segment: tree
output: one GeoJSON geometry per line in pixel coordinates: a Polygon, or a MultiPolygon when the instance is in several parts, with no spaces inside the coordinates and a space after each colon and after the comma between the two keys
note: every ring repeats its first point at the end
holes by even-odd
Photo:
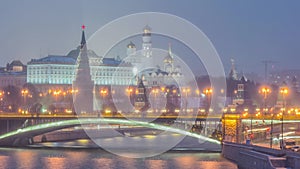
{"type": "Polygon", "coordinates": [[[5,111],[16,112],[17,112],[18,108],[20,107],[22,98],[21,97],[21,93],[19,88],[15,86],[11,85],[9,85],[3,89],[4,93],[4,103],[5,111]]]}
{"type": "Polygon", "coordinates": [[[32,105],[36,103],[38,101],[39,93],[35,86],[31,83],[26,83],[25,85],[24,83],[22,90],[27,90],[28,92],[28,96],[23,96],[26,97],[26,103],[24,104],[28,105],[32,105]]]}

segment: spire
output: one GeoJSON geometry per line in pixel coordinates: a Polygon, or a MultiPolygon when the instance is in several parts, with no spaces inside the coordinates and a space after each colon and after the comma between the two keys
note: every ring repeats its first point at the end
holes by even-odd
{"type": "Polygon", "coordinates": [[[85,45],[86,45],[85,35],[84,31],[85,27],[85,25],[81,25],[83,26],[80,28],[82,28],[82,32],[81,45],[81,50],[84,46],[85,45]]]}
{"type": "Polygon", "coordinates": [[[173,57],[171,47],[171,43],[169,43],[169,47],[168,52],[171,57],[172,59],[173,57]]]}
{"type": "Polygon", "coordinates": [[[229,78],[231,78],[233,80],[238,80],[237,73],[235,67],[235,63],[234,59],[231,59],[231,69],[229,74],[229,78]]]}

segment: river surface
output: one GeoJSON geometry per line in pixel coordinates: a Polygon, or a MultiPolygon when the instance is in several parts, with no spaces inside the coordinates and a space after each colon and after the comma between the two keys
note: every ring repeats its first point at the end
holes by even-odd
{"type": "Polygon", "coordinates": [[[166,168],[178,169],[236,169],[237,168],[235,164],[223,158],[220,153],[195,152],[173,151],[167,152],[157,156],[146,158],[127,158],[118,156],[100,149],[77,149],[55,148],[0,148],[0,169],[44,169],[42,168],[51,169],[91,169],[95,168],[120,169],[124,168],[133,169],[147,168],[152,169],[168,169],[166,168]]]}

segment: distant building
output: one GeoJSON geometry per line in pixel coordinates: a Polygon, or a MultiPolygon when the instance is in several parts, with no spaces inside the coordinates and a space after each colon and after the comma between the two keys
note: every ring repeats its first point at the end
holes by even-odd
{"type": "Polygon", "coordinates": [[[292,69],[288,70],[284,70],[278,71],[274,71],[269,74],[269,83],[279,85],[284,81],[289,85],[291,84],[294,77],[299,78],[300,76],[300,69],[292,69]]]}
{"type": "Polygon", "coordinates": [[[21,87],[26,83],[26,65],[24,65],[21,61],[17,60],[15,60],[10,63],[7,63],[6,67],[4,67],[0,68],[0,87],[2,88],[11,85],[22,88],[21,87]]]}

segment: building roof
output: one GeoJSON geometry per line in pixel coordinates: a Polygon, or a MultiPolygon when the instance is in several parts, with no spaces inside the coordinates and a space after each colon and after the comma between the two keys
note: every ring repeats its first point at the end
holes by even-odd
{"type": "Polygon", "coordinates": [[[147,24],[143,29],[143,36],[151,36],[151,29],[147,24]]]}
{"type": "Polygon", "coordinates": [[[46,64],[50,63],[63,64],[74,64],[76,63],[76,59],[75,59],[71,57],[60,55],[48,55],[48,56],[43,58],[37,59],[31,59],[31,61],[27,63],[30,64],[46,64]]]}
{"type": "Polygon", "coordinates": [[[10,66],[24,66],[24,64],[19,60],[15,60],[11,62],[10,66]]]}
{"type": "Polygon", "coordinates": [[[70,51],[67,55],[67,56],[72,58],[77,59],[78,55],[79,57],[80,50],[80,46],[77,47],[77,48],[70,51]]]}
{"type": "Polygon", "coordinates": [[[149,68],[142,71],[143,74],[153,75],[152,74],[160,75],[158,74],[167,75],[168,75],[168,73],[164,71],[159,68],[149,68]]]}
{"type": "Polygon", "coordinates": [[[245,84],[247,82],[247,78],[243,75],[240,80],[242,84],[245,84]]]}
{"type": "Polygon", "coordinates": [[[26,77],[27,73],[26,71],[16,72],[9,72],[7,71],[3,72],[4,71],[0,72],[0,76],[22,76],[26,77]]]}
{"type": "Polygon", "coordinates": [[[131,41],[130,42],[127,46],[127,48],[135,48],[136,47],[134,43],[131,41]]]}
{"type": "Polygon", "coordinates": [[[143,29],[144,30],[146,30],[151,31],[151,27],[147,24],[143,29]]]}
{"type": "Polygon", "coordinates": [[[174,60],[173,59],[171,55],[170,54],[169,52],[168,55],[164,58],[163,62],[166,63],[173,63],[174,60]]]}
{"type": "Polygon", "coordinates": [[[114,58],[103,58],[102,62],[103,60],[103,64],[108,65],[118,66],[118,65],[122,63],[121,61],[117,60],[114,58]]]}

